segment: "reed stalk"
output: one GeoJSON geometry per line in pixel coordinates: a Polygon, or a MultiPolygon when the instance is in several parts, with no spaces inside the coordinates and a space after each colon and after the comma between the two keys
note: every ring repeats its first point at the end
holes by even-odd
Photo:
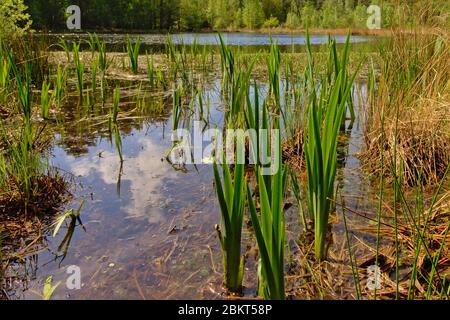
{"type": "Polygon", "coordinates": [[[49,119],[49,111],[51,103],[51,96],[49,93],[50,86],[51,84],[46,82],[48,81],[46,80],[42,83],[41,96],[41,112],[42,118],[46,120],[49,119]]]}
{"type": "MultiPolygon", "coordinates": [[[[244,258],[241,254],[241,238],[246,197],[244,189],[246,184],[244,174],[244,164],[241,158],[235,166],[233,179],[228,166],[225,162],[222,166],[222,171],[223,181],[220,175],[216,162],[213,165],[214,176],[216,191],[221,211],[221,226],[216,226],[222,250],[224,271],[224,284],[227,289],[232,292],[241,292],[244,269],[244,258]]],[[[243,146],[238,137],[237,150],[239,156],[242,152],[243,146]]]]}
{"type": "MultiPolygon", "coordinates": [[[[286,227],[283,202],[285,193],[286,173],[280,157],[280,163],[279,170],[272,176],[263,176],[260,169],[257,169],[257,179],[259,191],[260,203],[260,215],[258,216],[256,208],[249,185],[247,185],[247,196],[249,204],[252,222],[258,245],[260,257],[258,269],[259,285],[259,295],[268,300],[285,300],[284,256],[286,233],[286,227]]],[[[276,151],[281,153],[281,144],[276,151]]]]}
{"type": "Polygon", "coordinates": [[[127,39],[127,51],[130,63],[131,69],[134,74],[137,74],[139,69],[138,58],[139,60],[140,45],[141,45],[140,41],[140,37],[137,37],[134,44],[133,44],[132,40],[130,36],[128,36],[127,39]]]}

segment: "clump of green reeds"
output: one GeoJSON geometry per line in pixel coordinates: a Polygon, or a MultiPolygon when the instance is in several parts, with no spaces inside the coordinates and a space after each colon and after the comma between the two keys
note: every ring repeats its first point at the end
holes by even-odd
{"type": "Polygon", "coordinates": [[[54,86],[55,98],[57,102],[57,104],[61,103],[62,98],[65,90],[66,90],[67,78],[67,72],[66,68],[61,68],[60,64],[59,66],[58,64],[57,70],[56,79],[55,77],[54,86]]]}
{"type": "Polygon", "coordinates": [[[2,136],[7,145],[8,155],[1,155],[0,177],[1,183],[5,188],[8,184],[10,189],[12,184],[19,192],[25,204],[25,209],[27,208],[29,200],[32,198],[34,191],[33,187],[37,177],[42,168],[40,155],[32,148],[35,134],[31,119],[32,113],[31,107],[32,101],[31,79],[29,66],[26,63],[24,70],[20,70],[16,64],[12,52],[8,51],[8,56],[14,75],[18,92],[18,98],[21,106],[24,125],[19,139],[11,139],[5,130],[2,125],[2,136]]]}
{"type": "Polygon", "coordinates": [[[5,57],[2,57],[2,59],[0,59],[0,89],[4,89],[8,86],[9,82],[9,78],[11,69],[11,65],[9,60],[5,57]]]}
{"type": "Polygon", "coordinates": [[[164,73],[161,68],[158,67],[157,70],[157,80],[159,85],[162,86],[162,87],[164,91],[167,90],[168,86],[168,84],[166,79],[164,75],[164,73]]]}
{"type": "Polygon", "coordinates": [[[92,33],[88,32],[88,38],[87,42],[91,50],[91,54],[93,58],[97,50],[97,45],[100,41],[98,36],[96,33],[92,33]]]}
{"type": "Polygon", "coordinates": [[[139,69],[138,61],[139,57],[140,47],[140,39],[139,35],[136,39],[134,45],[131,38],[128,35],[127,40],[127,51],[130,63],[131,69],[134,74],[137,74],[139,69]]]}
{"type": "Polygon", "coordinates": [[[259,56],[257,55],[253,56],[250,61],[247,57],[242,60],[242,67],[239,67],[234,54],[227,46],[223,40],[221,35],[219,33],[218,35],[220,42],[222,77],[222,88],[225,99],[224,99],[228,104],[226,114],[227,125],[230,127],[236,126],[237,127],[244,124],[244,106],[249,100],[247,99],[250,87],[252,71],[259,56]]]}
{"type": "Polygon", "coordinates": [[[221,65],[222,74],[223,80],[223,86],[227,86],[228,83],[232,83],[234,78],[235,64],[235,60],[233,52],[229,49],[223,40],[223,39],[220,33],[218,35],[220,43],[221,65]]]}
{"type": "Polygon", "coordinates": [[[352,80],[347,82],[346,74],[342,69],[329,91],[327,86],[322,86],[318,97],[314,85],[315,81],[313,71],[309,34],[307,34],[307,40],[309,80],[311,84],[310,102],[308,112],[308,116],[307,135],[305,135],[305,153],[308,181],[308,206],[310,213],[314,216],[315,230],[315,255],[318,260],[322,260],[326,258],[326,239],[328,227],[328,220],[331,207],[331,202],[334,198],[335,182],[337,159],[337,143],[341,125],[343,121],[346,108],[347,99],[340,99],[342,94],[345,98],[349,93],[353,86],[354,76],[352,80]]]}
{"type": "Polygon", "coordinates": [[[189,66],[193,67],[192,66],[193,61],[194,57],[187,57],[187,51],[186,47],[183,43],[180,49],[174,45],[172,38],[169,34],[166,43],[166,53],[169,59],[172,73],[172,80],[175,81],[179,78],[181,78],[185,87],[191,86],[191,82],[189,78],[189,66]],[[192,61],[189,65],[188,60],[192,61]]]}
{"type": "Polygon", "coordinates": [[[155,68],[153,59],[153,55],[148,56],[150,55],[147,53],[146,52],[146,57],[147,63],[148,73],[150,84],[153,87],[155,83],[155,68]]]}
{"type": "Polygon", "coordinates": [[[9,62],[11,66],[15,79],[18,92],[18,96],[24,119],[25,123],[30,124],[32,112],[31,108],[32,102],[31,79],[31,69],[28,63],[25,64],[23,71],[19,70],[18,66],[15,62],[14,56],[11,51],[7,52],[9,62]]]}
{"type": "Polygon", "coordinates": [[[260,215],[258,216],[253,198],[249,186],[247,186],[247,196],[249,204],[252,222],[258,245],[260,257],[258,269],[259,283],[259,295],[265,299],[276,300],[285,300],[284,256],[286,233],[283,201],[285,192],[286,172],[282,164],[281,155],[281,143],[275,152],[279,152],[280,158],[278,169],[273,176],[263,176],[259,167],[256,172],[259,191],[260,215]]]}
{"type": "MultiPolygon", "coordinates": [[[[223,182],[220,176],[216,163],[214,163],[213,167],[216,191],[221,211],[222,222],[220,227],[216,226],[222,249],[224,270],[224,284],[226,288],[232,292],[240,292],[242,288],[242,283],[244,271],[244,258],[241,254],[241,238],[245,205],[245,183],[244,166],[243,161],[235,165],[233,179],[229,168],[225,162],[222,166],[223,182]]],[[[242,153],[243,146],[238,139],[237,149],[238,155],[242,153]]]]}
{"type": "Polygon", "coordinates": [[[271,45],[269,55],[267,61],[269,80],[269,91],[273,98],[275,102],[276,109],[281,113],[280,86],[280,74],[281,54],[278,46],[276,42],[271,39],[271,45]]]}
{"type": "Polygon", "coordinates": [[[45,81],[42,83],[41,96],[41,114],[43,119],[48,119],[49,117],[49,112],[53,95],[49,93],[49,88],[50,90],[51,83],[47,83],[47,80],[43,80],[45,81]]]}
{"type": "Polygon", "coordinates": [[[102,102],[105,102],[106,78],[105,80],[106,72],[108,67],[108,63],[106,51],[106,47],[105,43],[101,42],[100,41],[97,36],[96,42],[97,40],[98,58],[98,66],[100,73],[100,83],[102,102]]]}
{"type": "Polygon", "coordinates": [[[9,86],[10,82],[10,78],[11,66],[9,59],[0,55],[0,101],[3,102],[5,101],[7,90],[9,86]]]}
{"type": "Polygon", "coordinates": [[[68,44],[64,39],[60,39],[58,45],[65,53],[67,58],[67,62],[70,63],[71,57],[71,51],[68,44]]]}
{"type": "MultiPolygon", "coordinates": [[[[337,50],[337,44],[335,39],[329,38],[329,54],[327,64],[327,80],[329,84],[337,81],[340,74],[343,73],[343,83],[352,85],[353,83],[352,77],[349,72],[349,68],[350,42],[350,35],[348,35],[340,57],[339,56],[337,50]]],[[[352,95],[351,91],[347,93],[345,91],[347,85],[343,85],[339,94],[339,103],[341,100],[345,101],[346,105],[351,117],[351,122],[355,121],[355,112],[353,104],[352,95]]],[[[345,118],[342,120],[345,121],[345,118]]]]}
{"type": "MultiPolygon", "coordinates": [[[[33,66],[26,62],[20,65],[16,64],[12,51],[7,50],[6,54],[11,67],[15,86],[21,111],[23,125],[15,130],[11,130],[0,123],[0,136],[5,148],[0,153],[0,195],[0,202],[8,205],[1,204],[0,208],[7,208],[7,212],[23,212],[28,213],[30,208],[45,207],[53,208],[57,206],[66,190],[67,186],[63,178],[56,174],[51,173],[48,162],[45,162],[38,147],[41,131],[36,130],[32,120],[32,74],[33,66]]],[[[49,85],[45,79],[43,86],[42,102],[46,105],[44,109],[48,109],[49,99],[49,85]]]]}
{"type": "Polygon", "coordinates": [[[76,68],[77,82],[76,84],[79,95],[81,97],[83,96],[84,84],[84,64],[80,59],[79,55],[80,43],[73,43],[73,52],[75,67],[76,68]]]}

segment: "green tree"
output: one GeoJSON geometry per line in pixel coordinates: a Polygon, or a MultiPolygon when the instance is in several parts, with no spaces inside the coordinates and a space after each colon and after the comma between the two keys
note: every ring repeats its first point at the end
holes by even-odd
{"type": "Polygon", "coordinates": [[[298,28],[302,25],[301,24],[299,16],[299,10],[297,4],[295,0],[293,0],[291,3],[290,9],[287,15],[286,20],[285,26],[292,29],[298,28]]]}
{"type": "Polygon", "coordinates": [[[269,17],[273,16],[277,18],[281,21],[285,20],[286,16],[285,15],[287,5],[288,7],[288,2],[284,3],[284,1],[282,0],[262,0],[262,6],[264,13],[265,17],[269,18],[269,17]]]}
{"type": "Polygon", "coordinates": [[[37,1],[33,0],[25,0],[24,3],[28,6],[29,10],[28,11],[33,19],[33,27],[43,29],[47,28],[54,29],[59,29],[65,27],[65,10],[68,6],[67,0],[41,0],[37,1]]]}
{"type": "Polygon", "coordinates": [[[270,29],[278,27],[280,23],[277,17],[272,16],[264,22],[263,27],[263,28],[267,28],[270,29]]]}
{"type": "Polygon", "coordinates": [[[30,29],[32,22],[30,19],[30,15],[26,13],[27,7],[22,0],[0,0],[0,40],[9,39],[16,37],[21,36],[30,29]]]}
{"type": "Polygon", "coordinates": [[[239,15],[239,0],[209,0],[208,4],[207,13],[208,21],[211,26],[216,29],[224,29],[229,27],[236,23],[235,20],[239,18],[238,13],[239,15]]]}
{"type": "Polygon", "coordinates": [[[366,27],[368,15],[367,14],[367,7],[364,5],[358,4],[355,8],[353,12],[352,23],[352,25],[359,28],[363,28],[366,27]]]}
{"type": "Polygon", "coordinates": [[[260,1],[256,0],[245,0],[244,4],[243,13],[243,22],[246,28],[255,29],[259,28],[263,24],[265,17],[263,9],[260,1]]]}
{"type": "Polygon", "coordinates": [[[204,0],[181,0],[180,5],[180,28],[184,30],[197,30],[203,27],[206,21],[206,17],[204,7],[204,0]]]}
{"type": "Polygon", "coordinates": [[[315,9],[315,8],[312,3],[309,2],[305,4],[301,10],[300,18],[302,27],[304,28],[308,25],[310,27],[318,27],[320,23],[320,18],[319,11],[315,9]]]}
{"type": "Polygon", "coordinates": [[[287,15],[287,17],[285,25],[288,28],[293,29],[298,28],[301,26],[301,22],[300,19],[296,13],[290,12],[287,15]]]}

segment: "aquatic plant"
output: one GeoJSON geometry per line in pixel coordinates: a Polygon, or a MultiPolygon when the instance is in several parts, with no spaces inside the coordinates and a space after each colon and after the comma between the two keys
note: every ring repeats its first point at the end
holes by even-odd
{"type": "Polygon", "coordinates": [[[87,42],[91,50],[91,56],[94,57],[94,56],[97,51],[97,46],[100,41],[98,36],[96,33],[92,33],[88,32],[88,38],[87,42]]]}
{"type": "MultiPolygon", "coordinates": [[[[330,88],[322,81],[319,93],[316,92],[314,70],[309,32],[306,34],[306,46],[308,59],[307,72],[307,78],[310,85],[307,132],[305,136],[304,146],[308,180],[308,208],[310,213],[314,217],[315,253],[317,259],[322,260],[326,258],[326,239],[328,227],[328,220],[335,188],[334,183],[336,174],[337,156],[337,140],[344,117],[348,100],[343,98],[350,94],[356,74],[349,80],[346,66],[342,65],[335,81],[330,88]]],[[[345,63],[349,62],[344,59],[345,63]]]]}
{"type": "Polygon", "coordinates": [[[258,133],[263,131],[269,129],[269,122],[267,106],[265,102],[260,107],[259,98],[259,89],[255,81],[254,88],[254,94],[253,105],[250,98],[250,93],[251,92],[247,91],[246,106],[244,111],[244,115],[246,126],[248,130],[253,130],[258,134],[254,135],[250,135],[251,143],[251,147],[250,151],[253,159],[257,160],[255,164],[260,164],[260,155],[264,154],[265,151],[267,155],[269,151],[267,145],[267,150],[260,150],[261,147],[260,142],[260,137],[258,133]],[[262,115],[260,116],[261,112],[260,109],[262,109],[262,115]]]}
{"type": "Polygon", "coordinates": [[[116,123],[114,126],[114,139],[116,147],[117,150],[119,155],[120,160],[121,164],[124,160],[123,157],[122,145],[122,142],[119,129],[116,123]]]}
{"type": "Polygon", "coordinates": [[[323,99],[313,100],[308,112],[308,124],[307,131],[308,135],[305,139],[305,153],[308,181],[308,204],[309,210],[313,213],[315,226],[315,250],[316,258],[322,261],[326,256],[325,247],[331,201],[334,197],[334,184],[336,172],[337,156],[337,141],[341,124],[345,109],[344,103],[339,104],[338,99],[342,78],[342,72],[341,76],[335,84],[326,106],[324,104],[323,99]],[[322,123],[322,115],[326,115],[322,123]]]}
{"type": "Polygon", "coordinates": [[[182,44],[180,49],[174,45],[172,37],[168,34],[166,44],[166,54],[170,62],[171,71],[172,75],[172,80],[175,81],[180,78],[181,78],[185,87],[191,86],[189,78],[189,70],[188,65],[192,68],[192,64],[194,57],[188,57],[186,51],[187,53],[186,45],[182,44]],[[189,64],[187,63],[189,59],[192,62],[189,64]],[[177,75],[181,73],[180,77],[177,75]]]}
{"type": "MultiPolygon", "coordinates": [[[[11,194],[8,192],[17,192],[23,205],[26,214],[27,214],[28,204],[38,191],[36,187],[42,172],[44,165],[41,160],[40,154],[33,149],[32,146],[35,139],[35,134],[30,121],[26,121],[23,129],[18,138],[11,138],[2,126],[1,138],[5,141],[8,152],[6,155],[1,155],[0,178],[0,184],[5,194],[11,194]]],[[[12,209],[14,202],[10,199],[12,209]]]]}
{"type": "Polygon", "coordinates": [[[234,55],[230,49],[229,51],[229,49],[223,40],[223,39],[220,33],[218,33],[220,44],[221,66],[223,81],[223,85],[226,87],[229,83],[233,83],[234,78],[235,66],[235,60],[234,55]]]}
{"type": "Polygon", "coordinates": [[[92,77],[91,82],[91,86],[94,97],[95,97],[95,92],[97,88],[97,72],[99,63],[98,59],[94,59],[92,60],[91,69],[91,75],[92,77]]]}
{"type": "Polygon", "coordinates": [[[54,292],[60,284],[60,281],[58,282],[54,285],[52,285],[52,276],[49,276],[46,280],[44,284],[42,295],[43,300],[50,300],[52,297],[54,292]]]}
{"type": "MultiPolygon", "coordinates": [[[[260,257],[258,266],[259,288],[258,292],[264,299],[275,300],[285,300],[284,257],[286,231],[285,227],[284,207],[283,203],[285,191],[286,175],[286,171],[283,166],[280,157],[280,163],[279,170],[272,176],[263,176],[260,169],[256,170],[259,194],[260,210],[260,215],[258,216],[255,203],[249,186],[246,187],[251,216],[251,219],[258,245],[260,257]]],[[[276,151],[281,153],[281,145],[276,151]]]]}
{"type": "Polygon", "coordinates": [[[307,218],[303,207],[303,203],[302,190],[298,182],[298,179],[296,174],[294,170],[292,169],[288,169],[290,178],[291,186],[297,205],[299,214],[298,215],[303,225],[303,228],[305,232],[308,228],[307,218]]]}
{"type": "Polygon", "coordinates": [[[118,127],[117,120],[117,119],[119,112],[120,94],[120,90],[121,89],[117,88],[114,90],[113,97],[113,106],[110,113],[109,122],[109,132],[114,135],[114,140],[119,156],[121,163],[123,162],[122,142],[121,140],[120,131],[118,127]]]}
{"type": "Polygon", "coordinates": [[[54,222],[51,226],[54,227],[53,234],[53,238],[54,236],[55,238],[58,233],[64,222],[68,219],[71,221],[77,221],[82,225],[80,214],[82,208],[84,204],[84,200],[82,200],[77,210],[74,210],[73,208],[62,214],[57,217],[54,222]]]}
{"type": "Polygon", "coordinates": [[[250,86],[251,73],[256,59],[254,59],[253,62],[247,65],[246,69],[238,71],[233,79],[230,88],[231,88],[230,93],[231,97],[230,102],[229,109],[226,116],[228,126],[240,126],[244,120],[243,119],[244,108],[248,94],[250,86]]]}
{"type": "MultiPolygon", "coordinates": [[[[222,167],[223,182],[216,163],[213,164],[214,177],[216,192],[220,207],[221,213],[221,225],[216,227],[221,245],[223,257],[224,275],[224,284],[227,289],[232,292],[240,292],[242,288],[242,283],[244,271],[244,258],[241,254],[241,238],[245,204],[245,187],[244,166],[243,161],[239,161],[235,166],[234,173],[232,178],[229,167],[225,162],[225,155],[222,167]]],[[[243,146],[238,137],[237,150],[239,156],[242,152],[243,146]]]]}
{"type": "Polygon", "coordinates": [[[153,55],[149,56],[147,52],[146,54],[146,58],[147,62],[148,73],[150,84],[153,87],[155,83],[155,70],[153,58],[153,55]]]}
{"type": "Polygon", "coordinates": [[[15,78],[16,83],[18,92],[18,96],[24,119],[27,124],[30,122],[31,116],[32,93],[31,90],[31,72],[30,67],[27,62],[24,67],[23,72],[19,71],[18,67],[16,63],[13,55],[11,51],[7,51],[8,59],[15,78]]]}
{"type": "Polygon", "coordinates": [[[59,66],[58,64],[56,78],[55,77],[54,87],[55,97],[58,104],[61,102],[64,91],[66,90],[67,74],[66,68],[61,68],[60,64],[59,66]]]}
{"type": "Polygon", "coordinates": [[[182,105],[181,90],[180,88],[173,90],[173,97],[172,118],[172,131],[176,131],[179,127],[179,123],[181,119],[182,111],[182,105]]]}
{"type": "Polygon", "coordinates": [[[83,97],[84,83],[84,63],[81,62],[79,55],[80,43],[73,43],[73,53],[75,66],[76,70],[77,80],[76,86],[80,97],[83,97]]]}
{"type": "Polygon", "coordinates": [[[138,36],[135,41],[134,46],[130,36],[128,36],[127,39],[127,51],[130,63],[131,69],[134,74],[138,74],[138,68],[139,70],[138,63],[140,48],[140,37],[138,36]]]}
{"type": "Polygon", "coordinates": [[[51,103],[51,96],[49,93],[50,85],[52,85],[45,80],[43,81],[41,92],[41,114],[43,119],[48,119],[49,117],[49,111],[51,103]]]}
{"type": "Polygon", "coordinates": [[[106,98],[105,94],[106,86],[106,79],[105,79],[107,68],[108,70],[108,63],[106,51],[106,47],[105,43],[101,42],[100,41],[97,36],[96,42],[97,41],[98,57],[98,66],[100,73],[100,82],[101,94],[102,102],[104,103],[106,98]]]}
{"type": "MultiPolygon", "coordinates": [[[[346,41],[341,54],[340,60],[337,51],[337,47],[336,40],[329,38],[329,56],[327,64],[328,68],[327,72],[328,84],[330,85],[335,82],[341,73],[343,74],[343,85],[339,94],[339,103],[342,99],[346,104],[346,108],[349,112],[351,117],[351,121],[354,122],[356,118],[355,113],[351,91],[347,93],[345,91],[348,85],[353,85],[353,79],[349,72],[350,39],[350,35],[347,35],[346,41]]],[[[358,71],[359,67],[355,70],[355,74],[358,71]]],[[[345,116],[343,120],[345,122],[345,116]]]]}
{"type": "Polygon", "coordinates": [[[271,43],[269,55],[267,59],[268,72],[269,78],[269,91],[272,96],[274,100],[277,112],[280,113],[281,111],[280,85],[280,74],[281,54],[277,43],[271,38],[271,43]]]}
{"type": "Polygon", "coordinates": [[[67,59],[67,63],[70,63],[71,57],[71,51],[68,44],[64,39],[60,39],[58,46],[65,52],[67,59]]]}
{"type": "Polygon", "coordinates": [[[0,58],[0,89],[6,89],[9,84],[9,78],[11,67],[10,61],[6,58],[2,58],[1,60],[0,58]]]}
{"type": "Polygon", "coordinates": [[[158,84],[161,85],[164,91],[167,90],[168,86],[168,84],[165,78],[163,71],[158,67],[157,70],[157,76],[158,84]]]}

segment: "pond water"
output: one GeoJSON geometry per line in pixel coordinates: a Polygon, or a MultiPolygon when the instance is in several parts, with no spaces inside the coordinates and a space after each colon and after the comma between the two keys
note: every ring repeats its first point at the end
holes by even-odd
{"type": "MultiPolygon", "coordinates": [[[[118,122],[122,138],[124,162],[121,167],[117,150],[108,137],[107,122],[96,120],[89,108],[79,107],[74,103],[64,107],[64,122],[55,127],[55,143],[51,152],[51,163],[64,172],[73,174],[76,185],[73,189],[74,199],[66,208],[78,208],[82,200],[81,217],[85,229],[76,226],[65,255],[64,246],[60,247],[68,231],[64,227],[54,239],[49,232],[44,241],[47,246],[38,253],[25,259],[25,263],[14,264],[8,271],[8,275],[26,276],[27,281],[15,283],[8,292],[12,299],[38,299],[45,279],[50,275],[61,283],[54,293],[55,299],[223,299],[221,253],[214,225],[220,222],[220,212],[216,202],[211,165],[201,165],[178,170],[164,159],[171,146],[171,103],[169,98],[165,112],[157,117],[133,113],[118,122]],[[82,286],[81,290],[69,290],[66,285],[70,265],[80,267],[82,286]]],[[[348,130],[340,149],[340,165],[338,180],[347,204],[356,210],[363,210],[370,206],[367,195],[371,192],[368,183],[362,176],[357,155],[364,143],[360,120],[348,130]]],[[[210,101],[209,126],[213,128],[222,124],[223,114],[219,80],[215,79],[203,87],[204,101],[210,101]]],[[[268,35],[230,34],[224,38],[231,44],[268,44],[268,35]]],[[[254,279],[255,263],[250,259],[244,283],[246,297],[255,296],[254,279]]],[[[294,205],[287,213],[289,234],[295,241],[298,229],[297,209],[294,205]]],[[[243,248],[255,244],[249,229],[245,227],[243,248]]],[[[214,35],[199,35],[199,43],[211,44],[214,35]]],[[[342,224],[333,225],[335,234],[342,234],[342,224]]],[[[176,35],[187,42],[193,41],[192,35],[176,35]]],[[[280,43],[287,44],[292,38],[279,36],[280,43]]],[[[142,41],[152,43],[155,36],[145,36],[142,41]]],[[[313,42],[326,41],[326,37],[315,36],[313,42]]],[[[265,95],[267,87],[261,83],[261,96],[265,95]]],[[[305,39],[299,35],[295,40],[299,45],[305,39]]],[[[364,95],[365,85],[360,83],[359,89],[364,95]]],[[[132,94],[124,100],[134,100],[132,94]]],[[[356,101],[357,109],[363,107],[356,101]]]]}
{"type": "MultiPolygon", "coordinates": [[[[270,35],[262,33],[243,33],[223,33],[222,37],[225,43],[230,46],[239,46],[251,50],[266,49],[271,43],[271,41],[277,42],[282,51],[299,51],[306,43],[306,38],[305,34],[298,34],[276,33],[270,35]]],[[[220,43],[219,38],[217,33],[180,33],[171,35],[174,45],[185,45],[189,46],[195,44],[202,46],[216,46],[220,43]]],[[[130,36],[134,39],[138,37],[141,39],[141,53],[150,52],[158,52],[164,49],[168,36],[161,34],[134,34],[130,36]]],[[[128,35],[124,34],[98,34],[99,38],[106,43],[110,51],[124,51],[126,46],[128,35]]],[[[62,37],[70,41],[79,39],[88,40],[89,38],[87,34],[51,34],[47,36],[56,43],[62,37]]],[[[319,45],[328,43],[328,35],[311,35],[310,38],[312,46],[319,45]]],[[[375,41],[377,38],[366,36],[351,36],[351,43],[366,43],[375,41]]],[[[346,36],[337,35],[332,37],[336,39],[337,44],[343,44],[346,40],[346,36]]]]}

